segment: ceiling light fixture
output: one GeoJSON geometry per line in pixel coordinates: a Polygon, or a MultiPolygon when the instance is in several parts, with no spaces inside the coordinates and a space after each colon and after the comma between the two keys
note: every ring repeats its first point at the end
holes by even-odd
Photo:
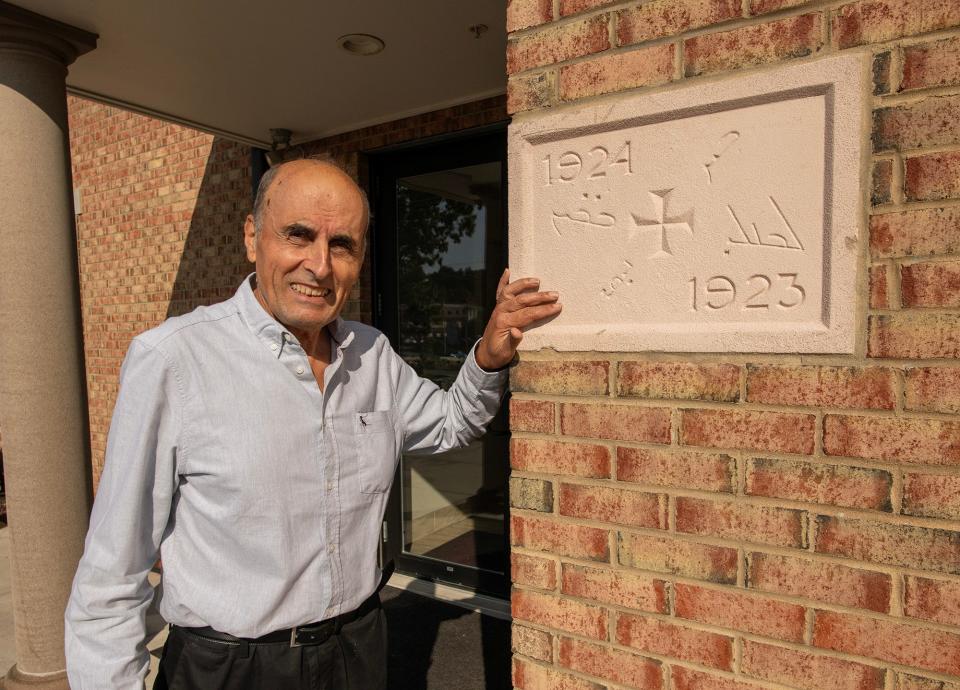
{"type": "Polygon", "coordinates": [[[367,34],[357,33],[355,34],[348,34],[338,38],[338,45],[345,51],[355,55],[368,56],[374,55],[381,52],[385,47],[385,42],[377,36],[367,34]]]}

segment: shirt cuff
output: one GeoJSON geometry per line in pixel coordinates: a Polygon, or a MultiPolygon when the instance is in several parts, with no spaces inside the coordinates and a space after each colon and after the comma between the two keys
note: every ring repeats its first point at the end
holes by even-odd
{"type": "Polygon", "coordinates": [[[503,385],[507,379],[509,368],[513,366],[518,360],[517,355],[507,366],[493,371],[484,369],[477,363],[476,356],[476,350],[481,339],[478,339],[469,352],[464,363],[463,367],[470,381],[471,381],[481,388],[489,388],[503,385]]]}

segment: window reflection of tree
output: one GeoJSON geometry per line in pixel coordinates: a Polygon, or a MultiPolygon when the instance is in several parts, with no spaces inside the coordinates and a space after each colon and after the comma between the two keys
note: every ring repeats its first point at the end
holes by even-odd
{"type": "Polygon", "coordinates": [[[455,269],[442,263],[451,246],[473,235],[476,229],[478,205],[445,197],[398,184],[397,201],[401,332],[400,353],[421,375],[428,376],[444,387],[452,382],[467,350],[483,331],[482,298],[483,270],[468,268],[455,269]]]}

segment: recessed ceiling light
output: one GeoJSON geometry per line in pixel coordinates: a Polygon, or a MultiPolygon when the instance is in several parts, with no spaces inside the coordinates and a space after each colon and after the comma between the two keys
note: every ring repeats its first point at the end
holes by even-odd
{"type": "Polygon", "coordinates": [[[352,54],[366,56],[377,54],[383,50],[385,46],[384,41],[378,37],[367,34],[356,33],[342,36],[338,39],[339,46],[344,50],[352,54]]]}

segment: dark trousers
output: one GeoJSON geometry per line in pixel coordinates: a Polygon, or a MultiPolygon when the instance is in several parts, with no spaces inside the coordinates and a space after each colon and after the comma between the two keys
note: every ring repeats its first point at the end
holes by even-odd
{"type": "Polygon", "coordinates": [[[287,643],[249,643],[245,649],[238,643],[207,640],[178,627],[172,627],[163,650],[155,690],[386,690],[387,632],[385,616],[381,607],[377,607],[344,626],[341,630],[319,645],[292,647],[287,643]]]}

